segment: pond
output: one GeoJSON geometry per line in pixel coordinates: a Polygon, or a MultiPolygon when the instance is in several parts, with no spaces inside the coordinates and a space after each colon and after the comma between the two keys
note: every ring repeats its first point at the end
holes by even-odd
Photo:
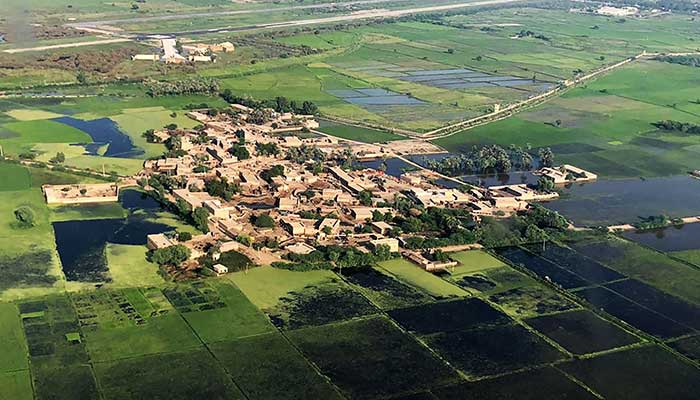
{"type": "Polygon", "coordinates": [[[700,181],[689,176],[682,175],[662,178],[611,180],[602,180],[587,184],[578,184],[562,189],[562,197],[556,201],[547,203],[547,207],[560,213],[570,219],[578,226],[595,226],[612,225],[638,222],[640,217],[647,217],[653,215],[666,215],[671,218],[700,215],[700,181]]]}
{"type": "Polygon", "coordinates": [[[381,170],[383,163],[386,163],[386,168],[385,173],[398,178],[399,177],[406,172],[415,170],[417,168],[398,158],[390,158],[385,160],[381,159],[370,160],[366,161],[359,161],[356,165],[362,168],[368,168],[376,170],[381,170]]]}
{"type": "Polygon", "coordinates": [[[97,155],[100,147],[106,144],[108,146],[104,156],[122,158],[130,158],[142,155],[144,151],[135,146],[130,137],[120,130],[116,123],[108,118],[102,118],[86,121],[70,117],[60,117],[53,120],[80,130],[90,135],[94,143],[84,145],[86,150],[90,154],[97,155]]]}
{"type": "Polygon", "coordinates": [[[134,245],[146,245],[146,235],[170,231],[174,229],[167,225],[148,221],[143,218],[130,217],[125,219],[111,219],[83,220],[54,222],[53,226],[57,248],[65,276],[68,281],[102,282],[108,280],[108,269],[105,251],[107,243],[134,245]]]}
{"type": "Polygon", "coordinates": [[[670,252],[700,249],[700,223],[689,224],[643,231],[633,231],[625,232],[621,235],[630,240],[634,241],[663,252],[670,252]]]}
{"type": "Polygon", "coordinates": [[[485,174],[461,176],[459,179],[475,186],[485,187],[520,184],[536,184],[539,178],[530,171],[525,171],[521,172],[512,172],[505,174],[485,174]]]}
{"type": "Polygon", "coordinates": [[[109,281],[108,267],[105,251],[107,243],[130,245],[146,245],[148,234],[162,233],[176,230],[171,226],[153,221],[148,218],[155,213],[162,211],[159,205],[156,201],[137,190],[128,189],[121,192],[119,199],[122,206],[129,211],[129,216],[125,218],[110,218],[54,222],[53,226],[57,249],[64,273],[68,281],[102,282],[109,281]]]}

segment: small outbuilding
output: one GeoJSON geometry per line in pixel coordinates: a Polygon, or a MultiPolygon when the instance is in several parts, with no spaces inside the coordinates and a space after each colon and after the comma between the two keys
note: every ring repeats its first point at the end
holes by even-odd
{"type": "Polygon", "coordinates": [[[228,273],[229,271],[228,267],[224,266],[226,265],[219,264],[215,264],[212,268],[217,275],[223,275],[228,273]]]}

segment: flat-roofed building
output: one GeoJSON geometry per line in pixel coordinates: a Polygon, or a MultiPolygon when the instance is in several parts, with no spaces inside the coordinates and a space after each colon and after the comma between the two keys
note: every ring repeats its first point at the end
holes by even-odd
{"type": "Polygon", "coordinates": [[[399,245],[399,241],[394,238],[383,238],[379,239],[371,240],[369,243],[372,249],[376,250],[380,246],[385,246],[389,247],[390,252],[395,253],[400,252],[399,245]]]}

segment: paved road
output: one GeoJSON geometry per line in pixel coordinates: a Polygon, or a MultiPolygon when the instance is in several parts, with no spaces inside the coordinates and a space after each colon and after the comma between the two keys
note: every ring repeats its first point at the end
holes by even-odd
{"type": "Polygon", "coordinates": [[[93,41],[77,42],[62,44],[50,45],[33,47],[25,48],[21,48],[9,49],[3,51],[11,54],[20,53],[34,51],[43,51],[55,49],[88,46],[97,45],[108,44],[131,41],[131,39],[125,38],[117,38],[113,39],[97,40],[93,41]]]}
{"type": "MultiPolygon", "coordinates": [[[[151,36],[155,37],[184,35],[265,29],[269,29],[340,22],[367,19],[393,18],[413,14],[447,11],[456,9],[521,2],[527,0],[484,0],[478,1],[390,10],[384,9],[367,9],[346,14],[320,18],[284,21],[272,23],[233,27],[231,26],[216,28],[164,33],[160,32],[126,32],[105,26],[113,23],[126,22],[132,23],[145,20],[150,21],[145,18],[168,19],[179,19],[202,15],[212,16],[221,15],[231,15],[231,13],[248,13],[263,12],[260,10],[222,11],[196,15],[192,14],[184,14],[138,18],[123,20],[100,21],[76,23],[66,25],[79,29],[83,29],[95,33],[101,33],[126,37],[151,36]]],[[[372,4],[385,2],[387,0],[365,0],[356,2],[344,3],[327,3],[325,7],[331,7],[337,4],[372,4]]],[[[279,11],[279,9],[267,9],[265,12],[279,11]]],[[[312,6],[299,6],[303,8],[312,6]]]]}
{"type": "Polygon", "coordinates": [[[404,2],[410,0],[356,0],[358,1],[340,2],[336,2],[296,6],[291,6],[271,8],[219,11],[162,15],[153,16],[106,20],[68,23],[65,26],[76,28],[97,28],[106,25],[113,25],[125,23],[134,23],[173,20],[197,18],[201,17],[220,16],[238,15],[300,10],[313,9],[322,9],[331,8],[339,6],[362,5],[367,5],[390,2],[404,2]]]}

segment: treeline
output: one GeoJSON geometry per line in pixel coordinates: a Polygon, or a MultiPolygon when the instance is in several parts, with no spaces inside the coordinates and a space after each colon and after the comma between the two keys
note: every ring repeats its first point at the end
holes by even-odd
{"type": "MultiPolygon", "coordinates": [[[[447,157],[440,160],[428,159],[423,160],[427,167],[445,175],[458,175],[488,173],[508,173],[514,168],[518,170],[530,170],[533,166],[533,157],[530,153],[531,149],[513,145],[506,148],[496,145],[489,145],[481,147],[474,146],[469,153],[447,157]]],[[[554,163],[554,155],[550,148],[543,148],[538,151],[540,167],[551,167],[554,163]]]]}
{"type": "Polygon", "coordinates": [[[700,67],[700,56],[683,55],[673,56],[663,55],[665,56],[658,56],[654,58],[655,60],[673,64],[678,64],[686,66],[695,67],[700,67]]]}
{"type": "Polygon", "coordinates": [[[388,246],[380,245],[371,253],[365,253],[353,247],[334,246],[318,246],[315,251],[305,255],[291,253],[286,256],[289,262],[273,262],[271,265],[276,268],[298,271],[304,271],[371,266],[378,262],[385,261],[393,257],[388,246]]]}
{"type": "Polygon", "coordinates": [[[659,129],[666,131],[675,131],[683,133],[692,134],[700,134],[700,125],[672,120],[663,120],[656,122],[652,123],[652,125],[659,129]]]}
{"type": "Polygon", "coordinates": [[[218,81],[212,78],[200,77],[169,81],[160,81],[149,79],[143,81],[143,85],[145,86],[147,95],[154,97],[173,95],[202,94],[213,95],[219,93],[219,85],[218,81]]]}
{"type": "Polygon", "coordinates": [[[239,96],[235,94],[229,89],[225,89],[219,94],[223,99],[229,103],[234,103],[243,105],[250,108],[256,109],[271,108],[280,113],[291,112],[298,114],[311,115],[315,115],[319,113],[318,107],[312,101],[304,101],[300,104],[294,100],[289,100],[287,97],[279,96],[273,99],[258,100],[245,96],[239,96]]]}

